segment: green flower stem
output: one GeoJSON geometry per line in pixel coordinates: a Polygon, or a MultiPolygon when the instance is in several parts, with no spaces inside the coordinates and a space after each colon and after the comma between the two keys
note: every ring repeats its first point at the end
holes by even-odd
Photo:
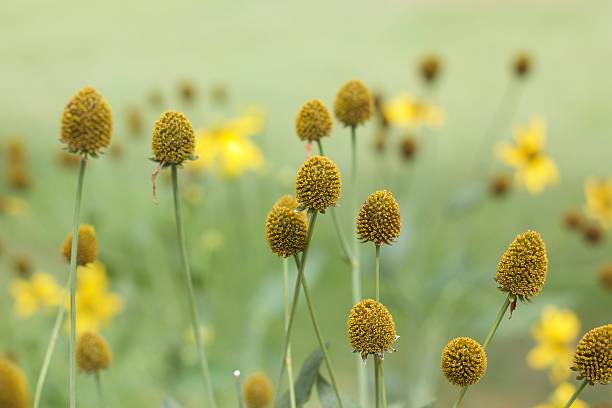
{"type": "Polygon", "coordinates": [[[325,156],[325,154],[324,152],[322,143],[320,139],[318,139],[317,142],[319,151],[321,156],[325,156]]]}
{"type": "Polygon", "coordinates": [[[376,291],[376,299],[379,303],[380,301],[380,245],[375,245],[376,250],[375,261],[375,275],[376,287],[375,285],[376,291]]]}
{"type": "Polygon", "coordinates": [[[570,408],[580,394],[589,382],[588,379],[584,379],[579,388],[577,389],[564,406],[564,408],[570,408]]]}
{"type": "Polygon", "coordinates": [[[235,385],[235,386],[238,403],[238,407],[240,408],[244,408],[244,405],[242,392],[242,388],[240,380],[240,372],[241,371],[238,370],[234,371],[235,385]]]}
{"type": "Polygon", "coordinates": [[[178,241],[182,264],[185,273],[191,316],[191,321],[197,348],[199,360],[208,397],[209,407],[215,408],[216,404],[212,388],[211,380],[201,330],[192,282],[191,274],[187,256],[183,226],[179,189],[178,180],[178,169],[176,165],[171,165],[172,176],[172,180],[178,241]]]}
{"type": "Polygon", "coordinates": [[[102,387],[100,374],[101,373],[97,372],[95,374],[95,378],[96,386],[98,394],[98,399],[100,408],[104,408],[106,406],[104,398],[103,388],[102,387]]]}
{"type": "Polygon", "coordinates": [[[384,361],[380,359],[379,370],[380,378],[380,382],[382,386],[382,388],[381,393],[382,391],[383,408],[387,408],[387,402],[386,387],[384,379],[384,361]]]}
{"type": "Polygon", "coordinates": [[[380,407],[380,398],[379,367],[379,360],[377,356],[374,356],[374,367],[375,389],[375,407],[378,408],[380,407]]]}
{"type": "MultiPolygon", "coordinates": [[[[287,374],[289,385],[290,404],[291,408],[296,408],[295,390],[294,385],[292,367],[292,363],[291,342],[289,342],[288,347],[286,362],[287,368],[287,374]]],[[[290,308],[289,301],[288,288],[289,284],[288,269],[288,259],[284,257],[282,261],[283,265],[284,289],[284,302],[285,324],[285,329],[287,328],[289,321],[290,308]]]]}
{"type": "Polygon", "coordinates": [[[69,392],[70,408],[76,408],[76,358],[75,354],[76,344],[76,294],[77,278],[76,280],[77,264],[78,236],[80,217],[80,211],[82,196],[84,176],[87,162],[87,157],[84,153],[81,157],[77,185],[73,224],[73,231],[70,264],[70,273],[69,277],[70,287],[70,328],[69,357],[69,392]]]}

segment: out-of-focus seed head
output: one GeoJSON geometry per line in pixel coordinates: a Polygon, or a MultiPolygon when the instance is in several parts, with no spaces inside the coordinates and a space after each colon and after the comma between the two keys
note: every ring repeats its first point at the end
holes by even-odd
{"type": "Polygon", "coordinates": [[[13,258],[13,262],[15,273],[19,276],[23,278],[27,278],[31,275],[33,271],[33,267],[32,262],[30,257],[26,255],[18,255],[13,258]]]}
{"type": "Polygon", "coordinates": [[[612,324],[607,324],[602,326],[591,329],[585,334],[579,342],[575,352],[572,370],[576,371],[581,379],[586,379],[592,384],[610,384],[612,381],[612,324]]]}
{"type": "Polygon", "coordinates": [[[357,236],[364,242],[372,242],[377,245],[390,244],[399,237],[401,229],[401,217],[399,207],[392,193],[386,190],[373,192],[362,205],[357,217],[356,222],[357,236]]]}
{"type": "Polygon", "coordinates": [[[576,210],[568,210],[564,215],[563,221],[566,227],[572,230],[579,230],[582,226],[584,221],[581,212],[576,210]]]}
{"type": "Polygon", "coordinates": [[[532,69],[532,60],[530,55],[524,52],[521,52],[515,56],[513,63],[513,69],[514,73],[517,78],[526,78],[532,69]]]}
{"type": "Polygon", "coordinates": [[[603,287],[607,289],[612,291],[612,262],[608,262],[603,264],[599,267],[598,274],[599,281],[603,287]]]}
{"type": "Polygon", "coordinates": [[[545,244],[539,233],[529,230],[517,236],[512,242],[499,261],[495,279],[502,289],[514,295],[527,299],[538,295],[542,289],[547,277],[548,261],[545,244]]]}
{"type": "Polygon", "coordinates": [[[92,87],[85,87],[76,93],[69,101],[64,110],[61,121],[61,142],[66,144],[68,150],[72,152],[96,156],[103,148],[107,148],[111,144],[112,130],[112,112],[110,106],[106,100],[97,90],[92,87]]]}
{"type": "Polygon", "coordinates": [[[165,104],[164,96],[160,90],[152,90],[149,94],[149,101],[152,106],[158,108],[165,104]]]}
{"type": "Polygon", "coordinates": [[[406,135],[402,140],[400,146],[400,151],[403,159],[409,161],[413,160],[417,154],[419,145],[417,139],[412,135],[406,135]]]}
{"type": "Polygon", "coordinates": [[[7,358],[3,357],[0,360],[0,407],[5,408],[27,408],[30,404],[30,398],[29,391],[26,379],[20,368],[13,362],[7,358]]]}
{"type": "Polygon", "coordinates": [[[190,104],[194,102],[197,93],[196,89],[195,84],[187,80],[183,80],[179,85],[179,94],[182,99],[185,103],[190,104]]]}
{"type": "Polygon", "coordinates": [[[244,398],[247,408],[266,408],[272,403],[274,391],[273,390],[273,386],[269,378],[263,373],[255,373],[247,378],[243,386],[243,392],[244,398]]]}
{"type": "Polygon", "coordinates": [[[487,359],[485,351],[481,345],[476,341],[468,337],[459,337],[451,340],[444,348],[442,353],[441,362],[442,371],[447,380],[451,383],[458,386],[464,387],[475,384],[482,378],[486,371],[487,367],[487,359]]]}
{"type": "MultiPolygon", "coordinates": [[[[92,225],[84,224],[79,226],[78,233],[77,262],[78,265],[85,265],[96,261],[98,254],[98,245],[95,228],[92,225]]],[[[70,232],[64,241],[62,246],[61,253],[66,260],[70,263],[71,255],[73,234],[70,232]]]]}
{"type": "Polygon", "coordinates": [[[435,82],[439,76],[441,69],[441,62],[440,58],[436,55],[431,54],[422,58],[419,64],[418,70],[420,75],[425,82],[431,84],[435,82]]]}
{"type": "Polygon", "coordinates": [[[365,299],[354,305],[350,312],[347,325],[348,337],[348,341],[355,352],[359,352],[364,362],[369,354],[374,354],[384,358],[384,352],[394,352],[393,345],[398,338],[392,316],[386,307],[381,303],[371,299],[365,299]]]}
{"type": "Polygon", "coordinates": [[[346,126],[355,127],[364,123],[372,116],[373,108],[373,100],[370,92],[363,82],[359,80],[351,80],[342,86],[335,97],[334,106],[334,112],[337,119],[346,126]]]}
{"type": "Polygon", "coordinates": [[[77,366],[82,373],[92,374],[109,367],[112,361],[112,353],[106,340],[99,334],[92,332],[85,332],[79,336],[76,346],[76,362],[77,366]]]}
{"type": "Polygon", "coordinates": [[[63,167],[67,169],[71,169],[78,168],[80,163],[80,158],[78,155],[72,154],[63,150],[58,152],[57,159],[58,163],[63,167]]]}
{"type": "Polygon", "coordinates": [[[502,197],[506,195],[510,191],[512,184],[510,177],[506,174],[499,174],[494,176],[490,183],[489,188],[490,193],[495,197],[502,197]]]}
{"type": "Polygon", "coordinates": [[[277,255],[281,257],[289,257],[303,251],[306,242],[307,232],[307,225],[303,215],[288,207],[274,205],[267,216],[265,229],[266,239],[271,250],[277,255]]]}
{"type": "Polygon", "coordinates": [[[15,189],[20,190],[24,190],[28,189],[31,185],[31,179],[28,171],[24,163],[20,162],[21,163],[9,163],[7,175],[7,181],[10,186],[15,189]]]}
{"type": "Polygon", "coordinates": [[[601,227],[595,223],[591,223],[591,224],[583,226],[583,235],[586,241],[594,245],[600,243],[604,237],[604,233],[601,227]]]}
{"type": "Polygon", "coordinates": [[[312,99],[305,102],[300,109],[296,118],[296,132],[301,140],[316,141],[323,137],[328,136],[332,129],[332,120],[331,115],[327,107],[321,100],[316,99],[312,99]]]}
{"type": "Polygon", "coordinates": [[[313,156],[304,162],[297,173],[296,182],[296,198],[302,207],[321,211],[325,211],[326,208],[336,206],[340,197],[341,189],[341,176],[337,167],[333,161],[323,156],[313,156]]]}
{"type": "Polygon", "coordinates": [[[144,123],[143,116],[141,110],[137,107],[133,106],[128,109],[127,114],[127,119],[129,131],[131,135],[135,137],[139,137],[143,134],[144,130],[144,123]]]}
{"type": "Polygon", "coordinates": [[[229,97],[229,89],[224,83],[218,83],[212,86],[211,93],[211,98],[214,103],[220,106],[227,104],[229,97]]]}
{"type": "Polygon", "coordinates": [[[165,164],[180,164],[185,160],[193,158],[195,147],[195,134],[191,123],[185,115],[177,111],[170,110],[163,112],[155,124],[152,136],[152,145],[153,159],[158,162],[162,162],[165,164]]]}

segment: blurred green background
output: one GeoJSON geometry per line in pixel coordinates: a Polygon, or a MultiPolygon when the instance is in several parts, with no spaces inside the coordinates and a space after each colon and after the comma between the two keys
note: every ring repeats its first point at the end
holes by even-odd
{"type": "MultiPolygon", "coordinates": [[[[198,127],[208,125],[214,115],[208,94],[215,84],[227,86],[232,113],[254,104],[266,112],[266,130],[254,139],[265,155],[265,171],[230,182],[206,174],[194,182],[201,188],[202,200],[185,206],[189,248],[203,320],[215,334],[208,347],[214,384],[222,406],[236,406],[232,371],[237,368],[248,374],[261,369],[276,380],[283,332],[281,263],[268,249],[262,233],[266,213],[279,195],[293,192],[293,176],[306,154],[294,131],[294,117],[303,101],[316,96],[331,106],[336,91],[347,79],[358,78],[387,95],[422,92],[415,64],[424,53],[438,52],[445,66],[435,97],[447,116],[443,127],[424,136],[418,159],[409,165],[400,160],[397,132],[382,155],[372,148],[374,124],[359,129],[359,202],[375,189],[392,189],[402,208],[404,228],[398,243],[382,250],[382,299],[394,315],[400,336],[398,352],[385,359],[389,400],[398,406],[418,407],[436,399],[436,406],[449,406],[458,391],[442,379],[438,353],[450,338],[463,335],[482,340],[503,299],[493,279],[498,258],[516,234],[536,228],[547,242],[550,260],[549,278],[543,293],[529,305],[520,305],[511,321],[504,321],[489,351],[488,375],[466,397],[465,407],[527,407],[544,401],[553,389],[545,372],[530,370],[524,356],[535,345],[528,331],[545,305],[573,308],[582,322],[582,331],[609,322],[612,308],[610,294],[596,282],[596,267],[612,257],[608,240],[594,247],[564,228],[561,217],[567,209],[584,206],[583,185],[587,175],[610,176],[612,89],[610,70],[612,50],[611,1],[397,1],[188,1],[162,2],[109,0],[104,2],[5,0],[0,17],[2,72],[0,79],[0,138],[21,134],[26,139],[34,187],[23,194],[12,192],[3,180],[1,194],[20,195],[31,208],[23,218],[0,217],[2,288],[13,278],[10,254],[28,254],[36,266],[63,281],[67,268],[59,255],[59,246],[71,226],[76,172],[57,166],[60,115],[69,97],[85,84],[93,85],[108,99],[115,113],[114,143],[123,145],[126,154],[118,161],[107,156],[91,162],[86,176],[82,222],[94,223],[114,290],[125,299],[125,310],[103,331],[115,353],[114,365],[102,378],[114,407],[157,407],[165,395],[172,395],[186,407],[202,406],[203,397],[195,359],[184,339],[189,322],[175,237],[170,187],[160,180],[158,207],[151,201],[149,139],[129,137],[125,112],[129,106],[141,106],[147,132],[163,108],[151,108],[147,98],[152,90],[162,91],[166,106],[184,110],[198,127]],[[536,198],[520,190],[499,201],[483,196],[475,208],[455,214],[446,210],[459,197],[469,196],[493,174],[493,140],[482,137],[509,80],[511,58],[520,50],[530,51],[536,68],[526,84],[513,122],[525,122],[536,113],[548,121],[548,151],[560,168],[561,182],[536,198]],[[187,107],[178,98],[177,83],[190,79],[198,89],[198,104],[187,107]],[[222,238],[220,247],[212,252],[205,244],[212,231],[222,238]],[[482,164],[488,170],[469,178],[469,168],[482,164]]],[[[352,305],[350,271],[341,259],[330,216],[324,215],[318,225],[307,270],[342,389],[357,400],[354,358],[346,339],[346,317],[352,305]]],[[[27,320],[14,318],[8,288],[1,298],[0,351],[15,352],[33,389],[53,322],[53,315],[39,315],[27,320]]],[[[66,406],[68,337],[62,336],[52,364],[43,406],[66,406]]],[[[349,130],[337,124],[325,147],[349,182],[350,154],[349,130]]],[[[298,364],[317,344],[302,304],[294,337],[294,361],[298,364]]],[[[373,296],[374,248],[362,245],[364,296],[373,296]]],[[[92,378],[78,377],[80,405],[89,406],[96,393],[92,378]]],[[[597,387],[582,394],[588,403],[612,399],[609,387],[597,387]]],[[[346,233],[354,229],[346,193],[339,210],[346,233]]],[[[499,128],[498,140],[511,138],[511,122],[499,128]]],[[[308,406],[320,406],[314,397],[308,406]]]]}

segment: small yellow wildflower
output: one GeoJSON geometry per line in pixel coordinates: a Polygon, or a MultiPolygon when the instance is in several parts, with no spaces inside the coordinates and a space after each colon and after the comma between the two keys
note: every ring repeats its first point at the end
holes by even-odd
{"type": "Polygon", "coordinates": [[[541,193],[547,185],[557,183],[559,179],[558,169],[554,161],[548,156],[544,152],[546,133],[546,122],[541,118],[533,118],[526,127],[520,126],[515,128],[513,136],[515,140],[513,144],[505,143],[499,144],[496,150],[499,158],[506,164],[516,169],[515,180],[517,185],[525,187],[530,193],[535,194],[541,193]]]}
{"type": "Polygon", "coordinates": [[[17,316],[21,318],[26,318],[30,317],[40,309],[46,309],[51,308],[60,304],[62,300],[63,290],[56,282],[52,275],[42,272],[37,272],[29,279],[24,279],[18,278],[14,279],[11,285],[11,292],[15,300],[14,309],[17,316]]]}
{"type": "Polygon", "coordinates": [[[576,315],[573,311],[566,309],[558,309],[552,306],[548,306],[543,311],[540,320],[532,326],[532,335],[538,344],[527,354],[527,361],[530,366],[535,369],[550,369],[550,375],[551,379],[554,383],[558,383],[566,379],[570,376],[574,350],[574,345],[576,338],[580,331],[580,323],[576,315]]]}
{"type": "Polygon", "coordinates": [[[18,197],[10,196],[0,196],[0,215],[5,214],[16,217],[20,217],[26,214],[29,210],[28,203],[24,200],[18,197]]]}
{"type": "Polygon", "coordinates": [[[405,93],[386,102],[383,107],[383,114],[386,119],[391,125],[406,128],[418,128],[422,126],[435,127],[441,127],[444,123],[444,116],[443,112],[439,107],[419,101],[408,94],[405,93]]]}
{"type": "MultiPolygon", "coordinates": [[[[551,394],[546,402],[542,404],[539,404],[533,408],[564,408],[567,402],[576,390],[576,387],[570,383],[564,382],[559,384],[552,394],[551,394]]],[[[572,408],[588,408],[588,405],[583,401],[578,399],[572,404],[572,408]]]]}
{"type": "Polygon", "coordinates": [[[607,179],[600,179],[592,177],[587,180],[585,186],[586,206],[586,210],[588,214],[600,222],[603,227],[607,229],[612,227],[612,177],[608,177],[607,179]]]}

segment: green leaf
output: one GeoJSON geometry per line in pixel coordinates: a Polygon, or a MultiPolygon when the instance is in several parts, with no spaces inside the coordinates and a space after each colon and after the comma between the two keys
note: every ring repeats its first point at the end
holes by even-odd
{"type": "MultiPolygon", "coordinates": [[[[319,374],[317,378],[317,391],[322,408],[338,408],[338,404],[335,393],[331,385],[323,376],[319,374]]],[[[354,403],[344,395],[341,394],[341,398],[344,406],[344,408],[355,408],[358,406],[354,403]]]]}
{"type": "MultiPolygon", "coordinates": [[[[318,375],[319,368],[323,360],[323,354],[320,348],[318,348],[307,357],[302,366],[294,386],[295,390],[296,406],[300,408],[310,399],[311,392],[318,375]]],[[[287,390],[278,401],[275,408],[288,408],[291,406],[289,393],[287,390]]],[[[329,343],[327,343],[325,347],[329,347],[329,343]]]]}
{"type": "Polygon", "coordinates": [[[166,396],[162,402],[161,404],[161,408],[181,408],[181,405],[175,401],[172,397],[168,396],[166,396]]]}

